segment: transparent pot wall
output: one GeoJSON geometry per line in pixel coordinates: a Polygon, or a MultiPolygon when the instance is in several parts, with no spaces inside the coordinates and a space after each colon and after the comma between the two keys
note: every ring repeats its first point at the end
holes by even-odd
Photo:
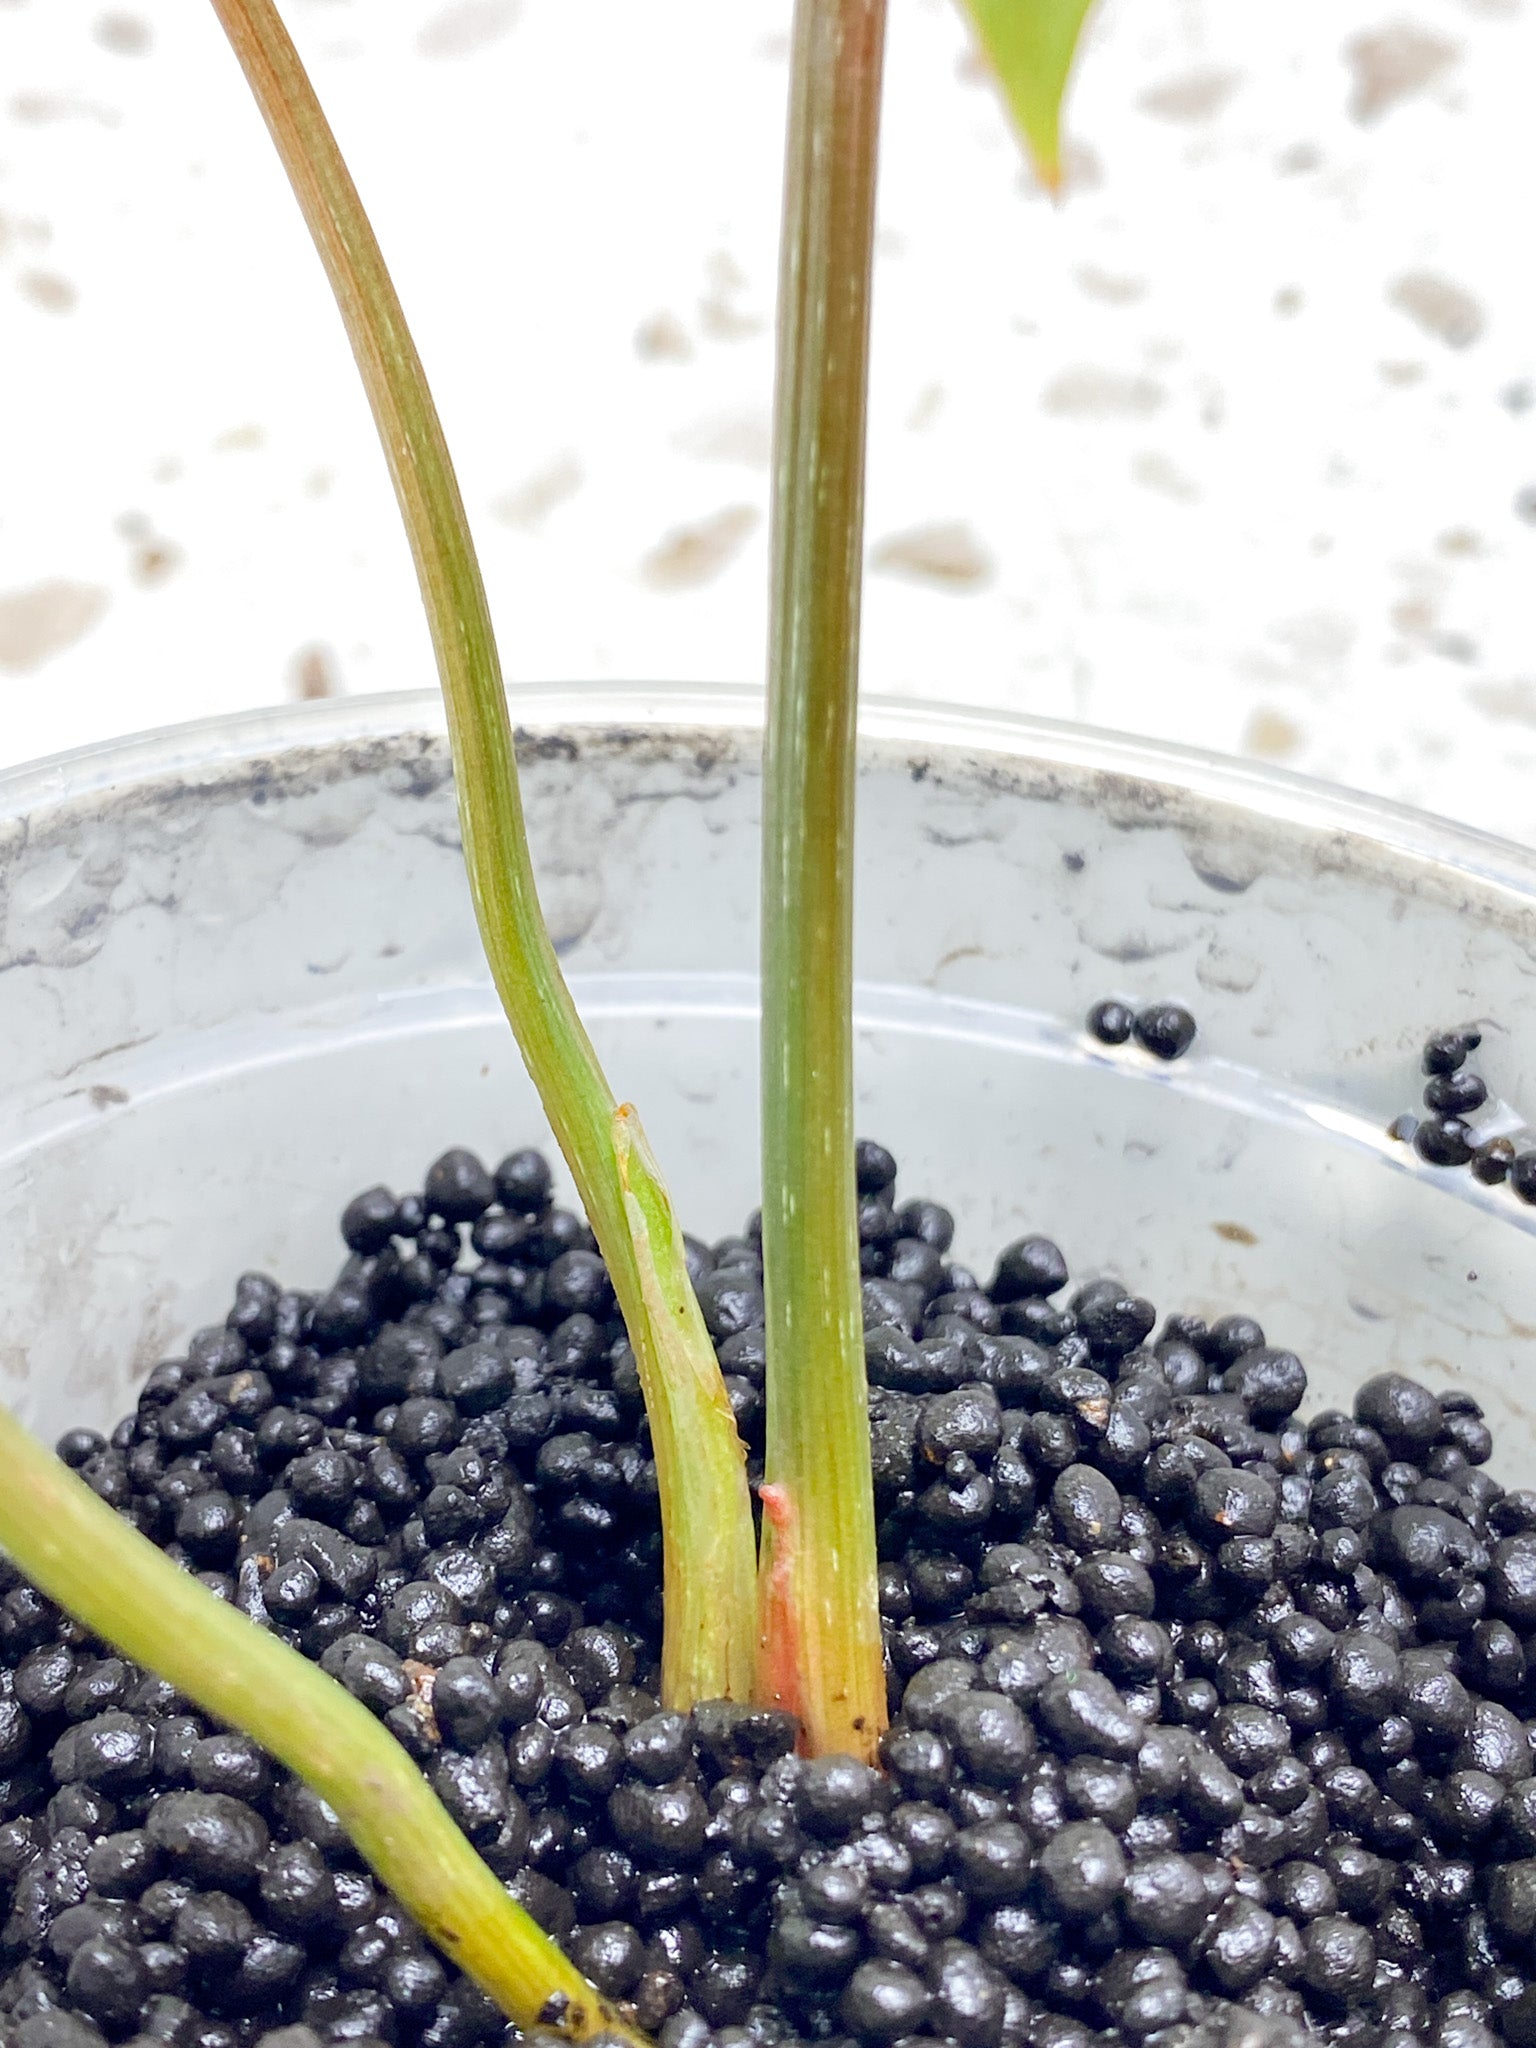
{"type": "MultiPolygon", "coordinates": [[[[903,1191],[943,1199],[958,1215],[957,1253],[987,1273],[998,1246],[1031,1229],[1057,1238],[1079,1280],[1111,1271],[1169,1310],[1248,1311],[1306,1360],[1322,1402],[1389,1364],[1472,1389],[1489,1408],[1504,1476],[1530,1471],[1536,1212],[1458,1172],[1424,1168],[1384,1128],[1418,1101],[1417,1044],[1432,1027],[1486,1019],[1481,1069],[1504,1102],[1536,1111],[1525,1010],[1536,962],[1536,862],[1515,848],[1285,778],[1062,728],[872,707],[861,789],[859,1121],[899,1156],[903,1191]],[[1173,1067],[1095,1046],[1081,1030],[1088,1007],[1107,994],[1186,1000],[1202,1027],[1194,1052],[1173,1067]]],[[[0,999],[6,1066],[0,1181],[0,1384],[37,1428],[110,1423],[129,1404],[134,1380],[226,1309],[235,1276],[254,1267],[317,1288],[339,1265],[338,1209],[365,1184],[413,1187],[444,1146],[466,1142],[490,1158],[543,1135],[543,1122],[481,965],[459,859],[446,749],[430,699],[408,697],[240,718],[73,756],[0,779],[0,999]]],[[[692,1231],[722,1236],[756,1204],[756,737],[746,699],[604,691],[522,698],[527,806],[552,928],[616,1088],[639,1103],[692,1231]]]]}

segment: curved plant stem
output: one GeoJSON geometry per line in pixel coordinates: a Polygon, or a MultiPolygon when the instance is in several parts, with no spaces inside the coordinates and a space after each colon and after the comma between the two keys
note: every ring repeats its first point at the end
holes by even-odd
{"type": "Polygon", "coordinates": [[[853,1157],[851,996],[854,771],[869,307],[884,0],[797,0],[792,36],[790,117],[780,281],[774,520],[763,867],[763,1231],[767,1312],[767,1446],[760,1598],[759,1693],[801,1715],[805,1749],[873,1756],[887,1715],[879,1623],[853,1157]]]}
{"type": "Polygon", "coordinates": [[[367,1709],[317,1667],[206,1590],[110,1508],[0,1406],[0,1543],[34,1584],[94,1633],[163,1678],[208,1714],[245,1730],[328,1802],[371,1867],[445,1953],[524,2028],[543,2023],[577,2039],[612,2031],[637,2044],[646,2038],[626,2025],[506,1891],[440,1805],[417,1766],[367,1709]]]}
{"type": "MultiPolygon", "coordinates": [[[[705,1549],[682,1556],[679,1544],[665,1549],[663,1589],[668,1650],[684,1668],[706,1669],[717,1652],[723,1615],[731,1604],[744,1601],[751,1612],[755,1549],[741,1550],[736,1519],[745,1484],[744,1455],[729,1466],[722,1458],[700,1457],[695,1433],[702,1415],[722,1438],[735,1438],[734,1415],[686,1268],[683,1240],[653,1157],[631,1105],[624,1105],[614,1118],[615,1149],[638,1275],[653,1338],[662,1353],[662,1367],[646,1390],[647,1416],[661,1497],[685,1529],[702,1534],[705,1549]]],[[[733,1673],[736,1697],[745,1698],[751,1690],[751,1670],[733,1673]]]]}
{"type": "MultiPolygon", "coordinates": [[[[682,1415],[692,1461],[711,1470],[712,1519],[700,1525],[658,1464],[668,1588],[661,1691],[668,1705],[685,1709],[699,1698],[747,1695],[752,1672],[754,1543],[744,1452],[698,1310],[661,1331],[654,1324],[641,1279],[614,1141],[617,1105],[572,1001],[542,919],[521,810],[514,743],[487,602],[455,476],[431,394],[375,237],[303,67],[271,0],[212,0],[268,126],[327,272],[372,406],[415,559],[448,712],[465,860],[485,951],[495,983],[605,1258],[633,1346],[648,1409],[682,1415]]],[[[669,1227],[651,1234],[667,1298],[692,1296],[677,1230],[660,1178],[650,1175],[651,1199],[665,1211],[669,1227]]]]}

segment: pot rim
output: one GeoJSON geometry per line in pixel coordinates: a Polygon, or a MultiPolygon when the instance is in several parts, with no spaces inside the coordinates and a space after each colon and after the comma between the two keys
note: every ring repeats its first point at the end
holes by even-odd
{"type": "MultiPolygon", "coordinates": [[[[1536,849],[1420,809],[1286,770],[1179,744],[1007,710],[937,703],[919,698],[864,696],[859,711],[860,741],[912,749],[943,748],[1082,775],[1092,774],[1155,784],[1285,825],[1374,843],[1395,854],[1528,898],[1536,896],[1536,849]]],[[[290,749],[365,744],[407,732],[444,733],[446,724],[441,694],[433,688],[280,705],[220,714],[96,742],[0,770],[0,826],[132,784],[228,767],[290,749]]],[[[764,693],[753,685],[606,683],[508,686],[508,701],[518,726],[544,730],[563,727],[761,731],[764,693]]]]}

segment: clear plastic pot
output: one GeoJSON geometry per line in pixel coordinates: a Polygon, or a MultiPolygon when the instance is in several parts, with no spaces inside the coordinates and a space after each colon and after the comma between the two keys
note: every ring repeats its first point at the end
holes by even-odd
{"type": "MultiPolygon", "coordinates": [[[[1113,1271],[1168,1310],[1248,1311],[1305,1359],[1324,1403],[1388,1365],[1467,1387],[1487,1405],[1503,1475],[1531,1474],[1536,1211],[1463,1171],[1427,1168],[1385,1128],[1419,1101],[1418,1043],[1435,1026],[1483,1019],[1488,1129],[1515,1129],[1536,1096],[1526,1005],[1536,968],[1536,857],[1491,838],[1270,771],[1062,726],[901,705],[868,706],[860,812],[859,1123],[897,1152],[906,1193],[931,1193],[958,1213],[957,1253],[986,1269],[999,1246],[1029,1229],[1054,1235],[1079,1278],[1113,1271]],[[1089,1005],[1108,995],[1186,1000],[1201,1023],[1196,1049],[1174,1066],[1097,1046],[1082,1030],[1089,1005]]],[[[137,1376],[223,1310],[243,1269],[321,1286],[340,1262],[337,1211],[363,1185],[416,1186],[438,1150],[466,1142],[491,1157],[543,1135],[543,1122],[483,969],[459,860],[448,760],[435,698],[420,694],[245,715],[84,751],[0,777],[0,1003],[7,1068],[0,1150],[0,1392],[43,1432],[121,1414],[137,1376]]],[[[735,1229],[756,1201],[757,703],[748,693],[590,689],[519,695],[528,811],[551,925],[615,1087],[638,1102],[690,1228],[710,1237],[735,1229]]]]}

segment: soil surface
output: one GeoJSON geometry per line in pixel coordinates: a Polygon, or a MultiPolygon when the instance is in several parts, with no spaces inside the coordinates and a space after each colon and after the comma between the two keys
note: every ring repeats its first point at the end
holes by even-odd
{"type": "MultiPolygon", "coordinates": [[[[1096,2036],[1156,2048],[1287,2048],[1318,2035],[1351,2048],[1527,2048],[1536,2043],[1536,1680],[1536,1492],[1506,1492],[1484,1472],[1490,1434],[1471,1400],[1388,1375],[1361,1388],[1354,1410],[1297,1421],[1306,1371],[1247,1317],[1166,1316],[1108,1279],[1075,1288],[1059,1249],[1040,1236],[1005,1247],[986,1281],[951,1260],[951,1218],[933,1201],[898,1201],[891,1155],[858,1148],[871,1428],[892,1715],[881,1773],[846,1758],[798,1759],[789,1717],[714,1702],[682,1718],[658,1706],[660,1546],[655,1483],[634,1364],[589,1232],[551,1202],[545,1161],[523,1151],[492,1172],[464,1151],[444,1154],[417,1195],[370,1189],[344,1212],[347,1263],[318,1299],[247,1274],[226,1319],[155,1370],[112,1439],[76,1430],[59,1449],[99,1494],[217,1592],[320,1662],[397,1733],[490,1864],[596,1982],[671,2048],[771,2048],[790,2041],[953,2042],[957,2048],[1086,2048],[1096,2036]]],[[[0,2043],[5,2048],[244,2048],[285,2029],[271,2047],[469,2048],[518,2038],[370,1878],[324,1805],[261,1754],[94,1641],[0,1565],[0,2043]]],[[[689,1251],[704,1311],[758,1477],[764,1363],[760,1256],[752,1229],[689,1251]]]]}

